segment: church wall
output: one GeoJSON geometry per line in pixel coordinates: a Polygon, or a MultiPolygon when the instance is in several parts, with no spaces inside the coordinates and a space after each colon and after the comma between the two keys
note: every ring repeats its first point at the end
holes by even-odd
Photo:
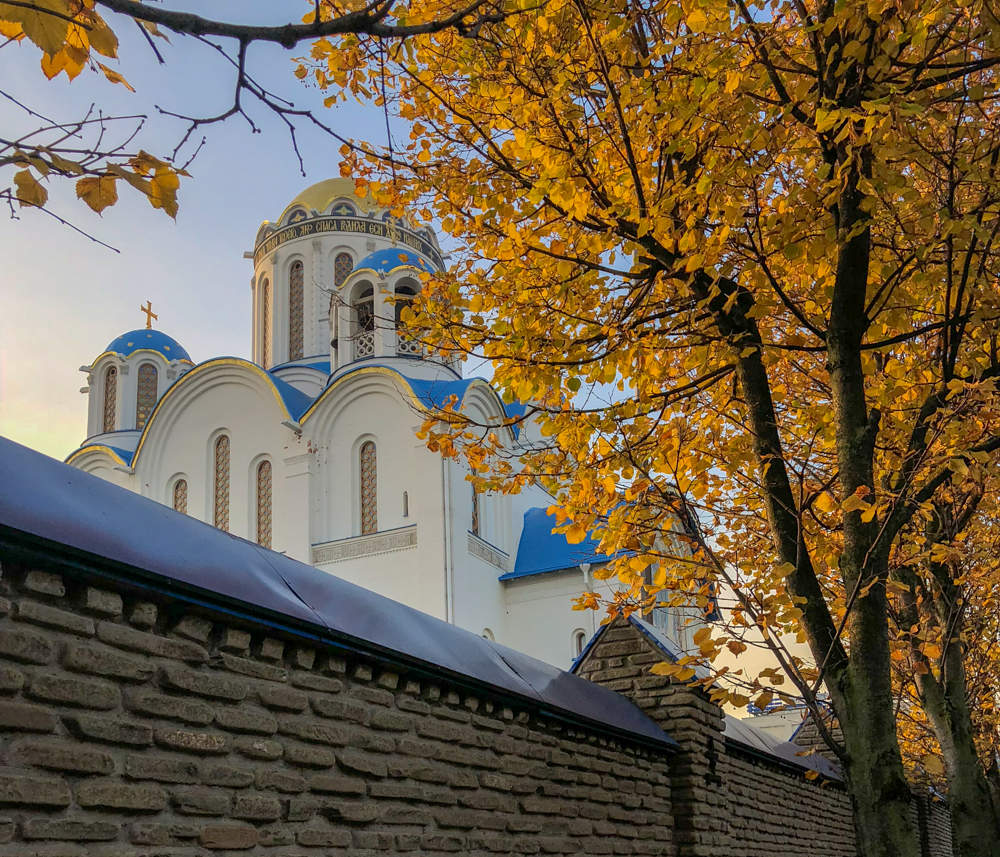
{"type": "Polygon", "coordinates": [[[321,405],[322,410],[309,419],[305,428],[311,443],[319,449],[320,476],[316,479],[311,541],[317,553],[330,549],[350,560],[325,564],[318,555],[315,564],[333,574],[441,618],[446,618],[446,590],[442,458],[430,452],[415,435],[420,420],[395,383],[384,375],[369,375],[348,381],[321,405]],[[377,518],[379,534],[415,527],[415,545],[400,545],[413,540],[412,530],[388,545],[361,536],[360,493],[360,447],[365,440],[374,440],[377,454],[377,518]],[[329,545],[347,540],[358,540],[352,544],[329,545]],[[407,496],[407,514],[404,518],[404,491],[407,496]]]}
{"type": "Polygon", "coordinates": [[[666,753],[622,742],[600,730],[564,725],[486,687],[473,691],[424,668],[420,673],[370,653],[284,636],[253,620],[240,622],[207,606],[195,612],[168,595],[104,584],[84,566],[63,573],[54,564],[24,569],[0,555],[0,840],[3,857],[204,857],[220,853],[291,857],[390,854],[622,854],[675,855],[666,753]]]}

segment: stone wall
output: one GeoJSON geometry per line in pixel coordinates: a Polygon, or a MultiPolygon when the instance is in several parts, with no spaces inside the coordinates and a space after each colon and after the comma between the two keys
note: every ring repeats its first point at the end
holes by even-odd
{"type": "Polygon", "coordinates": [[[264,855],[467,854],[676,854],[670,796],[670,757],[551,719],[485,691],[472,693],[428,672],[418,674],[361,651],[310,646],[261,625],[232,624],[223,613],[187,611],[167,595],[112,591],[89,578],[87,570],[61,574],[3,563],[0,605],[0,853],[5,857],[193,857],[222,853],[264,855]]]}

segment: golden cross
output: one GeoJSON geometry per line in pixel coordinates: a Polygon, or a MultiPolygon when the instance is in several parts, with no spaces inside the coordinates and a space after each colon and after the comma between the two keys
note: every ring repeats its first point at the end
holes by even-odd
{"type": "Polygon", "coordinates": [[[146,329],[152,329],[152,319],[158,319],[158,315],[152,312],[151,303],[147,298],[146,306],[140,306],[141,312],[145,313],[147,317],[146,320],[146,329]]]}

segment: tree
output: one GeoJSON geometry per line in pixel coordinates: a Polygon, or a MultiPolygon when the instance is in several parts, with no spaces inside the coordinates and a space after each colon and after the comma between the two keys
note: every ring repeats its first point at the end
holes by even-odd
{"type": "Polygon", "coordinates": [[[116,32],[133,23],[138,26],[159,63],[166,62],[154,39],[167,41],[167,32],[197,39],[214,48],[234,78],[232,103],[215,116],[202,117],[168,113],[184,123],[185,130],[171,154],[152,155],[137,145],[146,115],[108,115],[93,105],[80,116],[54,119],[40,115],[25,99],[2,89],[0,93],[39,124],[26,133],[0,136],[0,200],[5,200],[13,218],[18,207],[35,206],[71,226],[63,216],[46,208],[49,182],[73,180],[78,197],[96,213],[116,203],[122,181],[146,197],[151,205],[175,217],[179,184],[200,146],[185,148],[195,130],[239,115],[256,131],[249,104],[278,115],[287,127],[297,154],[296,123],[309,122],[337,139],[344,139],[310,112],[270,92],[248,68],[248,49],[256,43],[272,42],[290,48],[318,37],[349,37],[337,55],[339,64],[350,65],[360,44],[371,50],[378,42],[449,29],[462,33],[489,20],[499,20],[500,12],[486,0],[432,0],[400,6],[381,0],[343,5],[323,0],[303,4],[303,22],[288,21],[269,26],[217,20],[136,0],[3,0],[0,4],[0,33],[8,42],[30,43],[40,52],[40,70],[50,81],[63,73],[71,81],[85,71],[102,75],[110,82],[132,88],[121,70],[115,67],[119,44],[116,32]]]}
{"type": "MultiPolygon", "coordinates": [[[[627,585],[654,568],[653,584],[704,602],[713,582],[733,596],[726,621],[697,640],[705,659],[741,647],[748,628],[762,636],[783,668],[753,678],[762,698],[791,691],[811,704],[824,685],[844,735],[839,755],[854,805],[859,847],[870,857],[918,853],[893,706],[892,651],[912,630],[897,614],[914,588],[895,574],[908,567],[910,538],[920,533],[931,558],[957,548],[971,520],[933,527],[935,515],[966,482],[995,468],[1000,440],[997,255],[999,138],[995,69],[1000,60],[1000,27],[989,4],[978,2],[776,2],[549,0],[465,40],[446,34],[412,41],[370,61],[363,73],[386,68],[386,90],[413,127],[408,146],[350,160],[380,200],[436,216],[458,246],[448,275],[430,278],[409,319],[430,347],[485,357],[507,396],[524,401],[552,443],[527,450],[520,465],[504,459],[495,433],[446,412],[428,431],[433,448],[467,455],[485,488],[512,490],[535,478],[556,493],[571,542],[594,527],[627,585]],[[710,535],[687,532],[698,561],[668,551],[674,523],[697,515],[710,535]],[[787,633],[809,646],[806,658],[784,644],[787,633]]],[[[984,783],[982,770],[963,756],[949,778],[960,854],[1000,853],[994,818],[967,810],[984,783]]],[[[302,67],[320,80],[336,71],[322,39],[302,67]]],[[[937,562],[920,568],[957,586],[960,566],[937,562]]]]}

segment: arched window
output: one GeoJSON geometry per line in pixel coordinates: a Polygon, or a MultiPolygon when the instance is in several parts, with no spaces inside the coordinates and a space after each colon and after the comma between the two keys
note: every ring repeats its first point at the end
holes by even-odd
{"type": "Polygon", "coordinates": [[[395,289],[395,326],[397,337],[397,353],[401,356],[420,355],[420,344],[405,333],[405,326],[402,320],[402,314],[405,308],[411,304],[417,292],[411,285],[401,285],[395,289]]]}
{"type": "Polygon", "coordinates": [[[353,304],[356,328],[355,343],[355,360],[374,355],[374,296],[372,286],[367,285],[360,291],[353,304]]]}
{"type": "Polygon", "coordinates": [[[214,523],[217,528],[228,531],[229,527],[230,495],[230,441],[227,435],[220,435],[216,441],[214,451],[214,523]]]}
{"type": "Polygon", "coordinates": [[[572,650],[574,659],[580,656],[584,649],[586,642],[586,635],[585,631],[581,629],[578,629],[573,632],[572,639],[572,650]]]}
{"type": "Polygon", "coordinates": [[[185,479],[179,479],[174,483],[173,492],[173,509],[183,514],[187,514],[187,501],[188,487],[185,479]]]}
{"type": "Polygon", "coordinates": [[[343,285],[353,268],[353,259],[349,253],[343,252],[335,256],[334,265],[334,286],[338,289],[343,285]]]}
{"type": "Polygon", "coordinates": [[[256,523],[257,543],[270,549],[272,537],[272,469],[270,461],[263,461],[257,466],[256,479],[256,523]]]}
{"type": "Polygon", "coordinates": [[[156,403],[157,397],[158,373],[157,369],[152,363],[144,363],[139,367],[137,375],[136,424],[136,429],[143,429],[156,403]]]}
{"type": "Polygon", "coordinates": [[[105,372],[104,385],[103,414],[103,432],[115,431],[116,406],[117,402],[117,368],[114,366],[109,366],[105,372]]]}
{"type": "Polygon", "coordinates": [[[377,465],[376,446],[373,441],[367,441],[360,447],[360,504],[361,534],[369,534],[377,532],[377,465]]]}
{"type": "Polygon", "coordinates": [[[262,364],[265,368],[269,368],[271,364],[271,343],[272,337],[271,308],[271,292],[269,279],[265,278],[262,283],[261,290],[261,310],[262,320],[261,325],[262,347],[262,364]]]}
{"type": "Polygon", "coordinates": [[[471,531],[475,536],[480,536],[480,515],[479,494],[473,485],[472,490],[471,519],[471,531]]]}
{"type": "Polygon", "coordinates": [[[295,261],[290,268],[289,277],[288,303],[289,311],[289,347],[288,360],[302,359],[303,355],[303,262],[295,261]]]}

